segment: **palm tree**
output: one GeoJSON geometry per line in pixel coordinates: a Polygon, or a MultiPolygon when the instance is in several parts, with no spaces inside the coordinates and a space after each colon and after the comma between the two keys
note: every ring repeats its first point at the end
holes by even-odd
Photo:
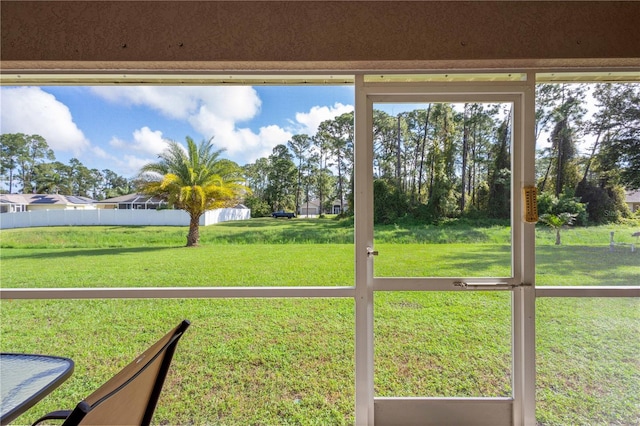
{"type": "Polygon", "coordinates": [[[213,150],[212,138],[197,145],[190,137],[186,137],[187,149],[177,142],[171,140],[168,147],[158,156],[160,161],[142,166],[137,183],[139,191],[145,194],[159,196],[167,200],[169,204],[186,211],[190,216],[190,222],[186,247],[197,246],[199,242],[199,219],[205,211],[217,208],[230,207],[238,203],[241,197],[249,192],[249,188],[244,185],[241,168],[235,163],[229,160],[219,159],[220,154],[225,150],[213,150]]]}
{"type": "Polygon", "coordinates": [[[539,220],[547,225],[556,231],[556,240],[555,245],[561,245],[561,241],[560,234],[561,229],[565,227],[573,224],[573,222],[577,216],[577,214],[567,213],[569,212],[564,212],[559,214],[544,214],[539,217],[539,220]]]}

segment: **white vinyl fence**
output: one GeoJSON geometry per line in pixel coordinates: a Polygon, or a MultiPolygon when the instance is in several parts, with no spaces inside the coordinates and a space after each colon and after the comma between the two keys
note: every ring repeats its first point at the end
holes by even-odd
{"type": "MultiPolygon", "coordinates": [[[[189,226],[189,215],[183,210],[147,210],[125,209],[59,210],[53,210],[41,210],[22,212],[4,213],[0,214],[0,229],[52,226],[95,226],[100,225],[121,226],[189,226]]],[[[251,209],[226,208],[208,211],[200,217],[200,226],[212,225],[216,223],[235,220],[246,220],[250,218],[251,209]]]]}

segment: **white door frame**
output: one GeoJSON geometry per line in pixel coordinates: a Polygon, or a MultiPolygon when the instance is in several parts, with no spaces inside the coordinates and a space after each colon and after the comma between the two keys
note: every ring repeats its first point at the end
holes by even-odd
{"type": "Polygon", "coordinates": [[[355,191],[356,355],[356,425],[439,424],[535,425],[535,282],[534,225],[523,222],[522,187],[535,185],[535,75],[529,74],[525,81],[506,80],[478,82],[440,81],[414,83],[374,83],[364,75],[355,75],[355,141],[354,145],[355,167],[355,191]],[[509,102],[514,106],[512,158],[512,273],[510,277],[487,278],[452,277],[448,278],[376,278],[373,274],[373,147],[372,118],[373,104],[380,101],[391,102],[462,102],[466,101],[509,102]],[[457,281],[470,283],[466,288],[499,289],[512,291],[513,398],[377,398],[374,394],[374,374],[373,303],[375,291],[468,291],[453,284],[457,281]]]}

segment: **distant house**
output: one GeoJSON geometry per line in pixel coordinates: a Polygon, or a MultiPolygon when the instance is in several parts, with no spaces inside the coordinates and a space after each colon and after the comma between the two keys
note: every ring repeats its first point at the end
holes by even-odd
{"type": "Polygon", "coordinates": [[[640,190],[635,190],[633,191],[627,191],[625,194],[625,201],[627,204],[631,212],[635,212],[640,211],[640,190]]]}
{"type": "Polygon", "coordinates": [[[342,201],[342,204],[340,200],[334,200],[332,204],[331,211],[332,214],[340,214],[347,211],[348,209],[348,204],[346,201],[342,201]]]}
{"type": "Polygon", "coordinates": [[[64,210],[95,209],[96,201],[87,197],[53,194],[0,194],[0,213],[19,212],[43,210],[64,210]]]}
{"type": "MultiPolygon", "coordinates": [[[[316,216],[320,214],[320,203],[318,199],[314,199],[300,204],[298,215],[303,216],[316,216]]],[[[329,210],[325,209],[324,214],[341,214],[341,205],[340,200],[336,200],[333,201],[329,210]]],[[[346,201],[344,201],[343,204],[344,211],[347,211],[348,205],[346,201]]]]}
{"type": "Polygon", "coordinates": [[[165,200],[158,197],[140,194],[138,193],[131,194],[115,197],[99,201],[96,202],[96,206],[101,209],[129,209],[156,210],[160,208],[167,208],[168,204],[165,200]]]}
{"type": "Polygon", "coordinates": [[[296,213],[300,216],[315,216],[319,215],[320,209],[319,204],[319,200],[310,200],[307,202],[305,202],[300,205],[299,212],[296,213]]]}

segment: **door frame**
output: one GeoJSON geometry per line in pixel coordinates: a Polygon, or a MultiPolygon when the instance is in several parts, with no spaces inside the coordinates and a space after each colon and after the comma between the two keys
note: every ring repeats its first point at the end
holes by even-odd
{"type": "Polygon", "coordinates": [[[361,74],[355,76],[355,116],[354,171],[355,239],[356,371],[356,425],[413,424],[439,424],[535,425],[535,225],[523,221],[522,187],[535,185],[535,73],[521,74],[520,80],[505,72],[504,77],[492,75],[491,81],[466,81],[458,75],[450,79],[440,76],[412,76],[409,82],[399,82],[392,77],[385,81],[383,76],[369,76],[361,74]],[[511,222],[512,226],[512,273],[510,277],[484,278],[451,277],[447,278],[375,278],[373,272],[373,255],[375,250],[373,236],[373,148],[372,119],[373,103],[382,101],[427,102],[436,101],[499,101],[510,102],[514,105],[513,118],[511,222]],[[374,397],[374,292],[379,291],[468,291],[472,289],[512,291],[512,352],[513,394],[511,398],[386,398],[374,397]],[[462,288],[455,282],[470,283],[462,288]]]}

